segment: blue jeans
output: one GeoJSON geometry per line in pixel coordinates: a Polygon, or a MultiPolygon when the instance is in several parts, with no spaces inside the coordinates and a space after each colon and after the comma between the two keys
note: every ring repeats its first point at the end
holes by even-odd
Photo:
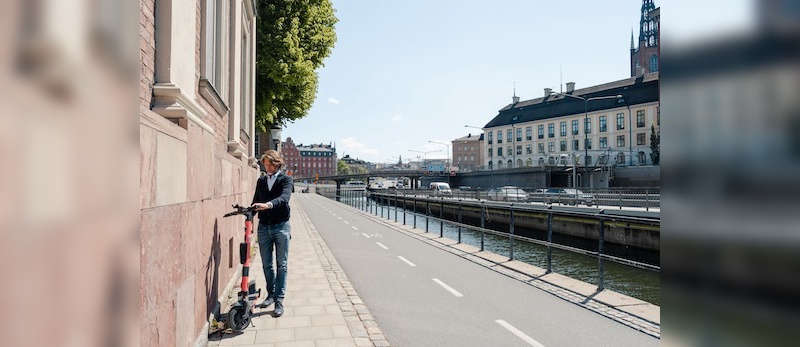
{"type": "Polygon", "coordinates": [[[288,261],[289,242],[291,238],[291,227],[288,221],[272,225],[268,225],[259,223],[258,230],[258,241],[265,279],[266,278],[268,297],[273,297],[277,301],[282,301],[285,295],[288,261]],[[275,254],[275,262],[277,266],[277,275],[273,263],[273,247],[275,254]]]}

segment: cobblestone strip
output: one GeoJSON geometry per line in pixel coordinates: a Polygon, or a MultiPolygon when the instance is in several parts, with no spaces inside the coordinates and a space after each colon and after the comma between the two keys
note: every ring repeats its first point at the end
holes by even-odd
{"type": "Polygon", "coordinates": [[[347,325],[358,347],[387,347],[391,346],[358,294],[355,290],[316,228],[302,209],[297,209],[302,220],[306,227],[327,279],[334,293],[337,302],[342,311],[347,325]]]}
{"type": "MultiPolygon", "coordinates": [[[[416,233],[402,228],[402,222],[397,223],[379,218],[372,218],[376,221],[423,242],[454,254],[478,264],[552,294],[562,299],[583,307],[622,324],[660,339],[660,325],[594,300],[586,300],[585,296],[530,276],[518,271],[463,251],[433,239],[425,237],[423,233],[416,233]]],[[[375,216],[355,208],[354,210],[370,217],[375,216]]]]}

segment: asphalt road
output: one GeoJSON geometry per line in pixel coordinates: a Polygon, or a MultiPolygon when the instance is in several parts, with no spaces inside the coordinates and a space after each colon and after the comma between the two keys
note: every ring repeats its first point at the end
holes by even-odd
{"type": "Polygon", "coordinates": [[[297,194],[292,197],[298,201],[325,241],[389,341],[394,346],[657,346],[660,340],[625,326],[526,284],[427,244],[387,227],[347,206],[314,194],[297,194]]]}

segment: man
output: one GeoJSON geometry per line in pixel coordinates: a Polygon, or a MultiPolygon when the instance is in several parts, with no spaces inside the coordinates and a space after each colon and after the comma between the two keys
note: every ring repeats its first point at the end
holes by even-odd
{"type": "Polygon", "coordinates": [[[289,223],[290,212],[289,203],[293,185],[293,179],[280,171],[284,164],[283,159],[276,150],[268,150],[261,159],[267,174],[260,177],[257,182],[252,204],[259,211],[258,240],[268,294],[266,298],[259,306],[265,308],[274,303],[273,315],[278,317],[284,313],[283,300],[285,295],[289,244],[291,237],[291,227],[289,223]],[[273,250],[275,254],[275,266],[273,266],[273,250]]]}

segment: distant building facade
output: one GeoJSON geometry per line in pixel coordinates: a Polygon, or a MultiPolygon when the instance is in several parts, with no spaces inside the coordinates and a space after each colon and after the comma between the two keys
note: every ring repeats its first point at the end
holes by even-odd
{"type": "Polygon", "coordinates": [[[468,135],[451,141],[452,147],[452,164],[458,168],[460,172],[473,171],[479,170],[484,164],[484,160],[483,156],[484,152],[483,148],[484,144],[484,135],[482,134],[477,135],[469,134],[468,135]]]}
{"type": "Polygon", "coordinates": [[[349,155],[345,155],[342,160],[350,169],[352,173],[362,171],[366,171],[368,167],[368,163],[363,160],[357,158],[353,158],[349,155]]]}
{"type": "Polygon", "coordinates": [[[312,179],[318,176],[329,176],[336,175],[338,158],[334,145],[313,144],[305,146],[302,144],[296,145],[289,136],[281,145],[281,151],[285,161],[286,167],[286,172],[291,171],[295,179],[312,179]]]}

